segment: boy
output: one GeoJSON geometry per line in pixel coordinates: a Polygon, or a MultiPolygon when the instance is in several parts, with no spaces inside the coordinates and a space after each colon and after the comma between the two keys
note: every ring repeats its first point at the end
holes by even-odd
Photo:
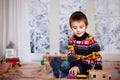
{"type": "Polygon", "coordinates": [[[102,58],[99,52],[100,50],[100,48],[98,44],[95,40],[93,36],[87,33],[86,32],[87,27],[88,25],[88,21],[86,15],[79,11],[77,11],[75,12],[71,15],[69,20],[70,26],[74,34],[72,35],[74,36],[69,37],[68,46],[68,63],[67,61],[65,62],[57,58],[55,58],[51,59],[51,66],[53,70],[53,72],[56,78],[57,77],[64,77],[69,73],[71,73],[75,75],[75,76],[80,73],[81,74],[88,74],[87,70],[94,68],[95,69],[102,69],[102,58]],[[57,75],[62,75],[60,76],[57,75]],[[63,75],[64,74],[66,75],[63,75]]]}

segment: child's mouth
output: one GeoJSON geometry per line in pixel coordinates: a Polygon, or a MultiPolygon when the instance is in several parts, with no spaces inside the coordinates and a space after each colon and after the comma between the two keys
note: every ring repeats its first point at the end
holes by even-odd
{"type": "Polygon", "coordinates": [[[77,35],[80,35],[82,33],[77,33],[77,35]]]}

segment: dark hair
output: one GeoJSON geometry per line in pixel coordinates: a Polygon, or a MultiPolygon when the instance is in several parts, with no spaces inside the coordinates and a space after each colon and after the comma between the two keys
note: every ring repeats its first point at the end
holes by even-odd
{"type": "Polygon", "coordinates": [[[88,25],[88,21],[86,16],[83,12],[77,11],[76,12],[72,13],[71,17],[70,15],[69,23],[71,27],[71,23],[72,21],[76,21],[83,20],[84,21],[86,26],[88,25]]]}

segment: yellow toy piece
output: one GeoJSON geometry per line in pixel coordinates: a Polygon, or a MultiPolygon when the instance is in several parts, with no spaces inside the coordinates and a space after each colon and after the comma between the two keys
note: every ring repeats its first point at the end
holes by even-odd
{"type": "Polygon", "coordinates": [[[66,57],[68,55],[66,53],[62,52],[61,55],[61,57],[66,57]]]}
{"type": "Polygon", "coordinates": [[[49,57],[49,52],[46,52],[45,56],[48,57],[49,57]]]}
{"type": "Polygon", "coordinates": [[[83,74],[79,74],[75,77],[77,77],[77,79],[87,79],[87,75],[83,74]]]}

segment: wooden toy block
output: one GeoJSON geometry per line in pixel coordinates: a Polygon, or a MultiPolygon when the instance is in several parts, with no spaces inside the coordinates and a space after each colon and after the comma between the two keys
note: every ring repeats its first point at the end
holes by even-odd
{"type": "Polygon", "coordinates": [[[110,73],[106,70],[89,70],[89,80],[109,80],[110,78],[109,77],[110,73]]]}

